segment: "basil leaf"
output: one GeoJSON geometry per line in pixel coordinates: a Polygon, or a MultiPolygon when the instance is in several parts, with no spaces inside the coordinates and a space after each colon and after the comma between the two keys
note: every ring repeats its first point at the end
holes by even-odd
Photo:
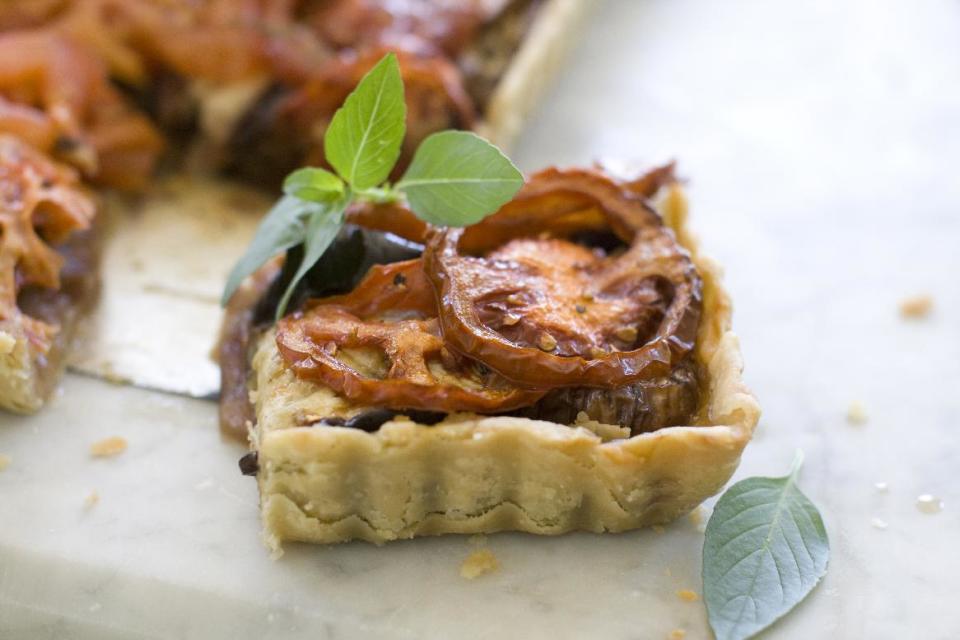
{"type": "Polygon", "coordinates": [[[271,258],[304,240],[306,231],[306,220],[320,205],[290,196],[283,196],[273,207],[259,224],[250,246],[229,274],[221,300],[221,305],[225,306],[241,283],[271,258]]]}
{"type": "Polygon", "coordinates": [[[738,640],[751,637],[787,613],[810,592],[826,572],[829,555],[829,542],[821,516],[814,505],[797,489],[796,480],[802,458],[799,454],[791,474],[782,478],[749,478],[733,485],[718,502],[706,528],[703,555],[704,596],[710,623],[718,640],[738,640]]]}
{"type": "Polygon", "coordinates": [[[277,306],[276,315],[277,321],[283,316],[290,299],[297,285],[306,274],[319,260],[335,238],[344,222],[344,211],[347,203],[346,199],[331,203],[328,203],[313,211],[307,225],[303,259],[277,306]]]}
{"type": "Polygon", "coordinates": [[[417,150],[410,166],[395,188],[404,192],[413,211],[420,218],[433,224],[451,226],[466,226],[479,221],[510,200],[523,185],[523,176],[507,157],[496,147],[473,133],[458,131],[445,131],[433,134],[423,141],[417,150]]]}
{"type": "Polygon", "coordinates": [[[326,170],[319,168],[307,167],[295,171],[286,178],[283,185],[284,193],[305,200],[317,202],[325,202],[334,200],[342,196],[344,191],[344,183],[340,178],[326,170]]]}
{"type": "Polygon", "coordinates": [[[325,158],[354,189],[364,189],[377,186],[387,178],[398,159],[405,132],[406,106],[404,100],[404,90],[396,55],[390,52],[367,73],[334,116],[324,136],[325,158]]]}

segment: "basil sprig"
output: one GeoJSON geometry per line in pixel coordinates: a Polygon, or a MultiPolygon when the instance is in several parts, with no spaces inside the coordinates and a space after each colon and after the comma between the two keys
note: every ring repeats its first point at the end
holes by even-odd
{"type": "Polygon", "coordinates": [[[326,160],[336,173],[312,166],[292,172],[284,182],[284,194],[260,224],[249,248],[230,273],[221,302],[225,305],[242,282],[272,257],[303,243],[303,258],[277,307],[276,318],[282,317],[296,285],[323,255],[344,223],[346,210],[352,201],[405,202],[416,216],[434,225],[465,226],[477,222],[510,200],[523,184],[522,174],[498,148],[471,132],[445,131],[428,136],[416,151],[408,169],[396,186],[385,182],[398,161],[405,132],[406,109],[403,84],[396,56],[391,53],[382,58],[364,77],[335,114],[323,138],[326,160]]]}
{"type": "Polygon", "coordinates": [[[752,477],[734,484],[719,500],[707,525],[703,553],[704,598],[710,624],[718,640],[741,640],[752,637],[787,613],[810,593],[826,572],[829,556],[829,542],[822,518],[814,505],[797,487],[797,477],[802,461],[799,452],[790,474],[780,478],[752,477]]]}

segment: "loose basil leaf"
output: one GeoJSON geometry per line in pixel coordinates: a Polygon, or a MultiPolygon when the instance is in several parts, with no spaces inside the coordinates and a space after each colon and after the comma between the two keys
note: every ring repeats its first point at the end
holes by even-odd
{"type": "Polygon", "coordinates": [[[332,201],[342,196],[344,191],[344,183],[339,177],[321,168],[307,167],[295,171],[286,178],[283,185],[284,193],[305,200],[320,202],[332,201]]]}
{"type": "Polygon", "coordinates": [[[510,200],[523,185],[523,176],[507,157],[496,147],[473,133],[458,131],[444,131],[431,135],[420,144],[408,169],[395,188],[404,192],[413,211],[418,217],[432,224],[450,226],[465,226],[477,222],[510,200]]]}
{"type": "Polygon", "coordinates": [[[406,105],[404,99],[404,88],[396,55],[390,52],[367,73],[334,116],[324,136],[325,158],[354,189],[365,189],[377,186],[387,178],[398,159],[405,132],[406,105]]]}
{"type": "Polygon", "coordinates": [[[291,196],[284,196],[277,202],[260,223],[252,241],[246,252],[236,264],[229,275],[221,300],[221,305],[226,305],[240,284],[272,257],[304,241],[306,230],[306,220],[320,205],[291,196]]]}
{"type": "Polygon", "coordinates": [[[796,479],[803,456],[798,455],[791,474],[782,478],[749,478],[733,485],[718,502],[706,528],[703,555],[704,596],[710,623],[718,640],[742,640],[760,632],[788,612],[810,592],[826,572],[829,555],[829,542],[821,516],[814,505],[797,488],[796,479]]]}
{"type": "Polygon", "coordinates": [[[319,206],[311,215],[307,225],[303,259],[287,288],[278,305],[275,320],[282,318],[291,297],[299,282],[311,268],[315,265],[333,241],[344,222],[344,212],[347,202],[346,198],[338,201],[319,206]]]}

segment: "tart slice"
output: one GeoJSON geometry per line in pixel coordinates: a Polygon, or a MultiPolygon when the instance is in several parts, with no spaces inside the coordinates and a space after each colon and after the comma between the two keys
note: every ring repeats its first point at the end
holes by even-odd
{"type": "Polygon", "coordinates": [[[514,199],[481,223],[462,229],[408,227],[411,242],[423,242],[422,256],[386,251],[371,266],[359,258],[332,280],[329,269],[352,233],[368,243],[379,237],[376,210],[349,218],[367,224],[347,229],[319,266],[328,272],[312,295],[301,291],[294,308],[273,327],[267,322],[284,269],[268,264],[232,301],[222,345],[224,377],[222,420],[248,423],[253,451],[240,462],[245,473],[257,475],[266,542],[276,550],[286,541],[329,543],[358,539],[377,543],[423,535],[519,530],[543,535],[573,531],[619,531],[671,521],[718,491],[733,473],[760,414],[757,403],[742,382],[739,343],[730,329],[731,307],[715,264],[703,256],[686,226],[686,203],[669,167],[630,181],[617,180],[598,170],[546,170],[531,177],[514,199]],[[334,280],[341,290],[329,296],[334,280]]]}

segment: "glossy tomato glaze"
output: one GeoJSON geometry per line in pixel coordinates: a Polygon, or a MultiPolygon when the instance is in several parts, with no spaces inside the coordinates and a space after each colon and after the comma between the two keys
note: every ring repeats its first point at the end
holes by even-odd
{"type": "Polygon", "coordinates": [[[641,196],[598,171],[549,169],[533,176],[513,201],[474,228],[436,230],[424,252],[425,269],[437,292],[444,338],[451,348],[481,361],[518,384],[543,387],[574,386],[612,387],[665,375],[693,348],[702,301],[701,281],[689,257],[641,196]],[[613,252],[588,252],[565,239],[554,239],[549,246],[536,244],[550,241],[556,231],[570,238],[579,230],[596,230],[599,220],[606,220],[607,228],[627,245],[613,252]],[[502,237],[514,229],[525,241],[487,250],[490,236],[502,237]],[[517,260],[501,259],[513,255],[517,260]]]}
{"type": "Polygon", "coordinates": [[[350,294],[319,299],[279,323],[276,344],[296,375],[325,384],[361,404],[397,409],[412,408],[436,411],[518,412],[533,417],[571,422],[582,412],[639,430],[680,423],[695,412],[698,395],[696,371],[691,354],[699,320],[701,281],[688,256],[630,183],[618,183],[593,170],[546,171],[533,176],[517,198],[492,217],[467,230],[433,229],[423,259],[372,269],[366,280],[350,294]],[[601,240],[598,246],[585,246],[581,231],[601,240]],[[440,376],[429,364],[431,359],[444,365],[440,376]],[[478,383],[485,388],[482,402],[476,399],[478,383]],[[473,253],[459,252],[467,244],[473,253]],[[361,358],[355,349],[368,349],[361,358]],[[607,236],[596,234],[606,226],[607,236]]]}
{"type": "Polygon", "coordinates": [[[326,298],[284,318],[278,323],[276,341],[281,354],[297,376],[325,384],[354,401],[393,408],[408,408],[450,412],[457,411],[500,412],[527,406],[541,396],[542,392],[513,386],[485,367],[447,350],[440,334],[434,293],[423,272],[420,259],[372,267],[365,279],[349,294],[326,298]]]}

